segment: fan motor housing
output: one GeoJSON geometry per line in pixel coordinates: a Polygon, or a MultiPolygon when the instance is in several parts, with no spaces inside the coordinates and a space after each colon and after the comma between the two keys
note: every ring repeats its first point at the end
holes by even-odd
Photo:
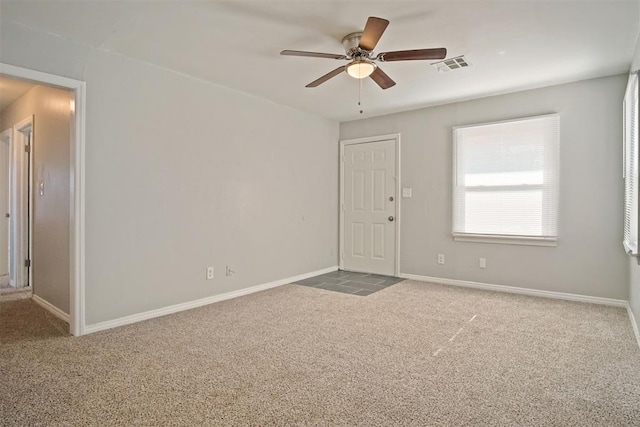
{"type": "Polygon", "coordinates": [[[342,43],[345,50],[346,55],[351,58],[359,57],[363,57],[368,58],[370,52],[364,50],[359,47],[360,40],[362,36],[363,32],[355,32],[347,35],[342,39],[342,43]]]}

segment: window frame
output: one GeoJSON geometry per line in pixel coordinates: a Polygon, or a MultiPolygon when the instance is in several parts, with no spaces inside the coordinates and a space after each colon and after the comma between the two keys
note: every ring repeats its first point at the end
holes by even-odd
{"type": "MultiPolygon", "coordinates": [[[[558,237],[559,209],[559,201],[560,181],[559,177],[560,169],[560,113],[550,113],[541,115],[489,122],[477,123],[452,127],[453,139],[453,166],[452,197],[452,236],[454,241],[490,243],[495,244],[502,244],[536,246],[546,246],[553,247],[557,246],[558,237]],[[458,135],[456,131],[460,129],[505,124],[545,118],[556,118],[558,129],[557,152],[555,156],[545,156],[545,162],[555,162],[551,167],[556,177],[555,181],[556,187],[555,193],[558,198],[555,203],[554,217],[556,232],[554,236],[532,236],[503,234],[454,232],[456,210],[455,206],[456,200],[456,190],[458,175],[458,135]]],[[[543,190],[543,197],[545,197],[544,189],[546,184],[536,184],[493,185],[473,187],[472,192],[494,191],[498,189],[511,190],[530,190],[539,189],[543,190]]],[[[550,220],[543,217],[543,223],[550,220]]]]}
{"type": "Polygon", "coordinates": [[[624,181],[623,222],[623,246],[626,253],[631,256],[639,256],[640,235],[640,219],[638,202],[640,203],[639,187],[640,183],[638,179],[639,169],[639,162],[640,136],[638,135],[640,124],[640,71],[630,72],[623,100],[623,177],[624,181]],[[632,109],[635,114],[632,118],[633,122],[630,126],[628,118],[629,96],[635,95],[636,102],[632,109]],[[635,238],[635,243],[627,241],[627,231],[631,238],[635,238]],[[634,140],[629,141],[632,127],[635,131],[633,134],[634,140]],[[627,221],[627,211],[631,209],[629,221],[627,221]],[[633,86],[635,86],[635,93],[632,94],[633,86]],[[631,191],[631,201],[628,196],[631,191]],[[634,176],[627,176],[630,172],[634,176]],[[628,164],[633,161],[633,165],[628,164]]]}

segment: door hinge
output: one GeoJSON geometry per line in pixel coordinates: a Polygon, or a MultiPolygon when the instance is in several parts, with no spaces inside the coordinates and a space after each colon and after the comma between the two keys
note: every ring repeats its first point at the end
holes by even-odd
{"type": "Polygon", "coordinates": [[[6,218],[10,218],[10,214],[8,213],[6,213],[5,216],[6,218]]]}
{"type": "Polygon", "coordinates": [[[31,267],[31,261],[30,259],[26,259],[24,263],[24,266],[27,268],[31,267]]]}
{"type": "Polygon", "coordinates": [[[29,153],[31,152],[31,148],[30,144],[25,144],[25,153],[29,153]]]}
{"type": "Polygon", "coordinates": [[[341,203],[341,210],[344,211],[345,210],[344,203],[341,203]]]}

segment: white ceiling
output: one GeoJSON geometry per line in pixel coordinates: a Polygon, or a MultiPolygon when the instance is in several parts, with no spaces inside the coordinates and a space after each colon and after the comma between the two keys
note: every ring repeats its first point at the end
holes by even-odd
{"type": "Polygon", "coordinates": [[[639,0],[527,1],[333,1],[142,2],[82,1],[13,2],[2,0],[2,18],[69,38],[86,45],[118,53],[323,116],[342,121],[536,87],[615,74],[628,71],[640,27],[640,4],[639,0]],[[343,53],[340,41],[348,32],[361,31],[369,15],[390,19],[390,24],[375,51],[446,47],[449,57],[465,55],[472,64],[470,68],[440,73],[429,65],[430,61],[382,63],[383,70],[398,83],[384,92],[369,78],[362,85],[362,115],[357,104],[359,82],[343,73],[315,89],[304,88],[306,84],[341,65],[345,61],[279,56],[282,49],[343,53]]]}
{"type": "Polygon", "coordinates": [[[0,76],[0,112],[4,111],[9,106],[28,91],[36,85],[23,81],[0,76]]]}

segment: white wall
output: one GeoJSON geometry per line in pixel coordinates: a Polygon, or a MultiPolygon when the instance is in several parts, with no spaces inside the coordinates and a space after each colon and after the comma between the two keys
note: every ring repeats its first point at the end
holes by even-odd
{"type": "Polygon", "coordinates": [[[337,262],[337,156],[338,124],[321,118],[118,55],[73,44],[67,40],[9,23],[1,27],[1,62],[87,81],[86,178],[86,321],[92,324],[334,266],[337,262]],[[205,281],[205,266],[216,267],[216,279],[205,281]],[[224,269],[228,263],[237,273],[225,278],[224,269]]]}
{"type": "Polygon", "coordinates": [[[71,92],[64,90],[42,86],[35,86],[0,114],[0,129],[4,130],[33,115],[34,119],[33,146],[33,172],[34,192],[32,196],[33,206],[33,242],[32,265],[32,284],[34,294],[47,301],[64,312],[69,314],[70,246],[69,236],[70,228],[70,143],[71,115],[70,110],[71,92]],[[44,184],[44,195],[39,194],[39,183],[44,184]]]}
{"type": "Polygon", "coordinates": [[[413,198],[402,200],[401,273],[479,282],[626,300],[628,275],[627,260],[621,245],[622,227],[623,183],[621,175],[622,101],[626,76],[614,76],[395,114],[340,124],[340,139],[346,139],[400,132],[402,142],[402,187],[413,187],[413,198]],[[557,247],[539,247],[460,242],[454,242],[451,237],[452,187],[452,126],[494,121],[545,114],[558,111],[561,122],[561,179],[559,215],[559,239],[557,247]],[[437,265],[437,253],[446,254],[446,265],[437,265]],[[478,269],[478,257],[487,258],[487,269],[478,269]]]}

